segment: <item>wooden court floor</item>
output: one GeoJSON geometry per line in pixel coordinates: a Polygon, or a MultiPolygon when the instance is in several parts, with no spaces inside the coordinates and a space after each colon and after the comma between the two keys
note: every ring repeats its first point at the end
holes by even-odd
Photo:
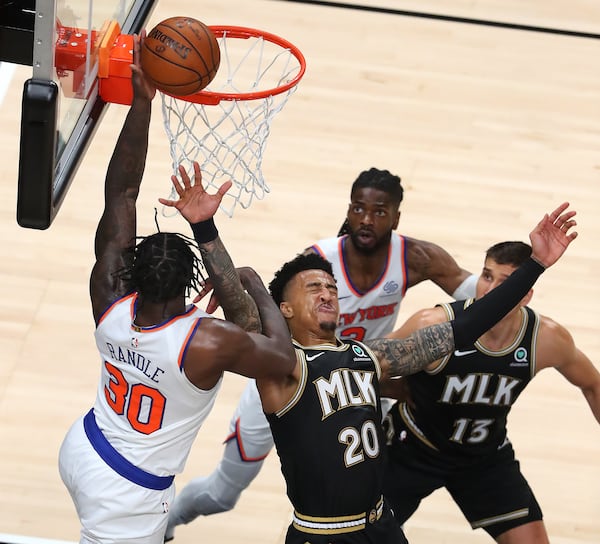
{"type": "MultiPolygon", "coordinates": [[[[405,194],[399,231],[408,235],[436,242],[448,249],[464,267],[479,271],[486,247],[501,240],[525,240],[540,216],[567,199],[578,212],[580,236],[562,260],[539,280],[531,307],[569,327],[579,347],[600,365],[598,253],[600,234],[600,40],[274,0],[205,0],[175,0],[158,5],[150,24],[172,15],[191,15],[207,23],[252,26],[280,34],[299,46],[307,57],[308,71],[298,90],[274,122],[264,158],[264,172],[272,191],[265,199],[218,221],[220,232],[236,263],[255,267],[267,282],[280,264],[317,239],[336,233],[347,208],[350,184],[361,170],[374,166],[388,169],[402,176],[405,194]]],[[[15,69],[0,107],[0,237],[0,533],[76,542],[79,522],[57,470],[58,449],[68,426],[94,402],[98,369],[88,291],[95,228],[101,212],[104,173],[127,108],[110,106],[54,224],[45,232],[19,228],[15,218],[21,90],[32,69],[20,66],[15,69]]],[[[600,543],[600,431],[581,394],[553,370],[539,375],[511,413],[509,435],[544,512],[553,544],[600,543]]],[[[274,453],[234,511],[206,518],[177,530],[176,543],[204,542],[282,544],[290,511],[274,453]]],[[[596,0],[379,0],[366,0],[360,4],[600,33],[600,12],[596,0]]],[[[467,544],[490,541],[485,533],[472,531],[445,491],[429,497],[406,527],[410,543],[467,544]]],[[[186,470],[176,479],[180,488],[192,477],[212,471],[220,456],[228,422],[245,380],[229,375],[215,408],[195,443],[186,470]]],[[[141,234],[152,232],[156,199],[169,191],[170,160],[157,100],[151,131],[150,152],[138,208],[141,234]]],[[[421,285],[409,291],[400,318],[448,298],[431,285],[421,285]]],[[[185,229],[180,219],[160,217],[162,230],[185,229]]]]}

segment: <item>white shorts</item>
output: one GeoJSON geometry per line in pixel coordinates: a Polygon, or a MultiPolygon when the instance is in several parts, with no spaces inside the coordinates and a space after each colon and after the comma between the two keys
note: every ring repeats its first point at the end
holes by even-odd
{"type": "Polygon", "coordinates": [[[236,439],[239,451],[242,460],[250,462],[262,460],[268,455],[274,444],[268,422],[264,413],[255,380],[250,379],[241,395],[237,406],[230,423],[230,433],[225,442],[236,439]]]}
{"type": "Polygon", "coordinates": [[[59,456],[59,469],[61,477],[71,495],[81,523],[81,544],[162,544],[168,520],[167,510],[175,497],[175,488],[174,483],[164,490],[149,489],[136,484],[121,476],[105,463],[94,449],[86,435],[83,424],[83,418],[79,418],[69,430],[61,446],[59,456]]]}

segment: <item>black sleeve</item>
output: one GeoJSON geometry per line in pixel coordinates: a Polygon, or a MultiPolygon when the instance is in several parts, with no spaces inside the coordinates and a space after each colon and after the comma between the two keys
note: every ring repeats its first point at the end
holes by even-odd
{"type": "Polygon", "coordinates": [[[528,292],[545,269],[542,265],[530,257],[500,285],[481,298],[477,300],[455,319],[451,323],[453,328],[455,348],[460,349],[465,349],[471,346],[479,337],[502,319],[505,315],[509,313],[528,292]]]}
{"type": "Polygon", "coordinates": [[[198,223],[190,224],[194,237],[198,245],[208,243],[216,239],[218,235],[218,231],[214,222],[213,218],[209,219],[198,223]]]}

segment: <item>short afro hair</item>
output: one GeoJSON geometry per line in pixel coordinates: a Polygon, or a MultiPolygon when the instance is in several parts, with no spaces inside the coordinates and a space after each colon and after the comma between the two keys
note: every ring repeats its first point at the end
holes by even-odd
{"type": "Polygon", "coordinates": [[[331,263],[319,255],[311,252],[306,254],[299,254],[293,259],[285,263],[275,274],[273,279],[269,285],[269,291],[276,304],[280,305],[283,300],[283,294],[286,287],[291,280],[299,273],[308,270],[322,270],[334,277],[331,263]]]}
{"type": "Polygon", "coordinates": [[[373,167],[368,170],[361,172],[353,184],[351,190],[351,200],[356,190],[364,188],[371,188],[382,191],[388,194],[396,205],[399,207],[403,199],[403,188],[401,184],[401,178],[387,170],[381,170],[373,167]]]}

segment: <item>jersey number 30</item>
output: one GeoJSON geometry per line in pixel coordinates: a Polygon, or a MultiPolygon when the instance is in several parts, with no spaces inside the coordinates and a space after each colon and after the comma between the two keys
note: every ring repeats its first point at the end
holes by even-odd
{"type": "Polygon", "coordinates": [[[108,384],[104,388],[105,397],[109,406],[119,415],[125,415],[133,429],[144,434],[150,434],[160,429],[162,423],[166,399],[158,390],[139,383],[129,385],[122,372],[112,364],[105,362],[105,367],[110,377],[108,384]],[[146,414],[142,420],[142,411],[146,414]]]}

